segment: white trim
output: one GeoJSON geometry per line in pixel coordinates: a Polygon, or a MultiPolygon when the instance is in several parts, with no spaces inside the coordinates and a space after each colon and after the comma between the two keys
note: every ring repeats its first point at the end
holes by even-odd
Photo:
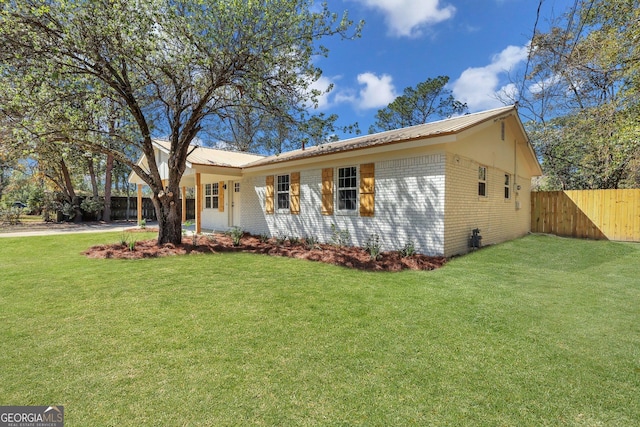
{"type": "Polygon", "coordinates": [[[291,199],[291,193],[290,195],[291,187],[291,174],[279,174],[281,175],[276,175],[274,180],[275,192],[274,190],[275,202],[274,211],[278,213],[290,213],[291,199]],[[280,195],[287,195],[287,207],[280,207],[280,195]],[[281,176],[282,178],[286,177],[286,182],[283,182],[283,185],[286,184],[286,190],[280,191],[280,180],[281,176]]]}
{"type": "Polygon", "coordinates": [[[479,165],[478,168],[478,197],[484,198],[488,198],[489,197],[488,190],[488,168],[487,166],[479,165]],[[484,194],[481,194],[480,189],[480,185],[484,183],[484,194]],[[481,176],[481,170],[483,170],[484,171],[483,176],[481,176]]]}
{"type": "Polygon", "coordinates": [[[359,216],[359,174],[360,176],[359,166],[350,165],[348,166],[342,166],[335,169],[335,207],[334,212],[336,215],[351,216],[359,216]],[[355,180],[355,186],[345,187],[344,186],[343,191],[355,191],[355,205],[354,209],[340,209],[340,193],[341,189],[340,184],[340,169],[350,169],[353,168],[355,171],[355,176],[349,176],[342,179],[355,180]]]}

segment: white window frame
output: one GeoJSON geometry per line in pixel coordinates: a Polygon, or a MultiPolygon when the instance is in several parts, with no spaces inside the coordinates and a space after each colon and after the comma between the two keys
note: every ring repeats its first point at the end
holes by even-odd
{"type": "Polygon", "coordinates": [[[359,173],[359,168],[356,166],[346,166],[342,167],[338,167],[336,171],[336,211],[338,214],[347,215],[357,215],[359,206],[359,187],[358,183],[359,173]],[[353,192],[354,195],[353,208],[351,209],[341,206],[341,199],[343,192],[353,192]],[[353,175],[341,177],[341,171],[345,171],[347,170],[353,170],[353,175]],[[345,181],[349,180],[349,182],[345,181]]]}
{"type": "Polygon", "coordinates": [[[511,175],[505,173],[504,196],[505,200],[507,201],[511,199],[511,175]]]}
{"type": "Polygon", "coordinates": [[[276,189],[275,193],[276,201],[275,199],[276,206],[276,210],[280,212],[289,212],[290,210],[291,196],[290,198],[291,179],[289,174],[285,174],[281,175],[277,175],[275,182],[276,189]],[[281,199],[281,195],[283,202],[286,198],[286,206],[282,205],[281,207],[281,199]]]}
{"type": "Polygon", "coordinates": [[[219,183],[210,183],[204,185],[204,192],[205,204],[204,209],[219,209],[219,183]]]}
{"type": "Polygon", "coordinates": [[[488,167],[480,165],[478,168],[478,197],[488,197],[488,186],[487,179],[488,167]]]}

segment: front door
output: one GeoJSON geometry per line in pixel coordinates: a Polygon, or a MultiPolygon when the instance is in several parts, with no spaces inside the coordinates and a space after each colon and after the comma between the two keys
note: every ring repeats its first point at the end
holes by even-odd
{"type": "Polygon", "coordinates": [[[230,210],[229,225],[232,227],[241,225],[240,214],[240,210],[241,198],[240,196],[241,186],[239,181],[230,181],[229,189],[230,188],[229,194],[230,196],[230,210]]]}

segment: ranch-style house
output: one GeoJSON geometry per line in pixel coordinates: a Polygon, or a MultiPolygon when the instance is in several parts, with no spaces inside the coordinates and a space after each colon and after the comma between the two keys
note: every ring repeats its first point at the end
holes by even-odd
{"type": "MultiPolygon", "coordinates": [[[[250,233],[301,237],[313,236],[324,242],[330,239],[333,227],[349,231],[353,244],[362,246],[371,234],[378,234],[383,250],[399,249],[412,240],[417,251],[424,254],[449,256],[469,252],[472,230],[479,229],[483,245],[499,243],[521,236],[530,231],[530,193],[532,177],[541,175],[542,171],[514,105],[415,126],[378,133],[268,156],[197,147],[191,151],[181,183],[184,201],[187,188],[193,188],[196,200],[195,228],[198,233],[204,230],[225,230],[237,226],[250,233]]],[[[170,147],[168,141],[154,140],[156,160],[162,177],[168,177],[167,160],[170,147]]],[[[139,198],[144,182],[133,173],[129,181],[138,184],[139,198]]],[[[138,164],[144,168],[148,165],[143,155],[138,164]]]]}

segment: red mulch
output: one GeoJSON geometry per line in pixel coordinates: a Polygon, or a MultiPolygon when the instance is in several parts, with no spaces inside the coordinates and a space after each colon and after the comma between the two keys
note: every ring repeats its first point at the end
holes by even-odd
{"type": "Polygon", "coordinates": [[[377,261],[370,260],[370,256],[363,248],[355,247],[337,247],[325,244],[316,245],[314,249],[308,249],[302,244],[293,244],[289,241],[278,246],[273,239],[267,242],[261,242],[258,237],[245,234],[237,247],[233,246],[230,236],[216,234],[212,236],[198,236],[197,245],[193,245],[192,236],[184,237],[181,245],[165,244],[159,247],[156,240],[137,241],[132,252],[127,245],[116,244],[93,246],[83,253],[90,258],[136,259],[178,255],[229,252],[245,252],[312,260],[361,270],[380,271],[400,271],[405,269],[420,270],[431,270],[441,267],[447,260],[443,257],[434,257],[418,254],[407,257],[403,257],[396,252],[383,252],[377,261]]]}

